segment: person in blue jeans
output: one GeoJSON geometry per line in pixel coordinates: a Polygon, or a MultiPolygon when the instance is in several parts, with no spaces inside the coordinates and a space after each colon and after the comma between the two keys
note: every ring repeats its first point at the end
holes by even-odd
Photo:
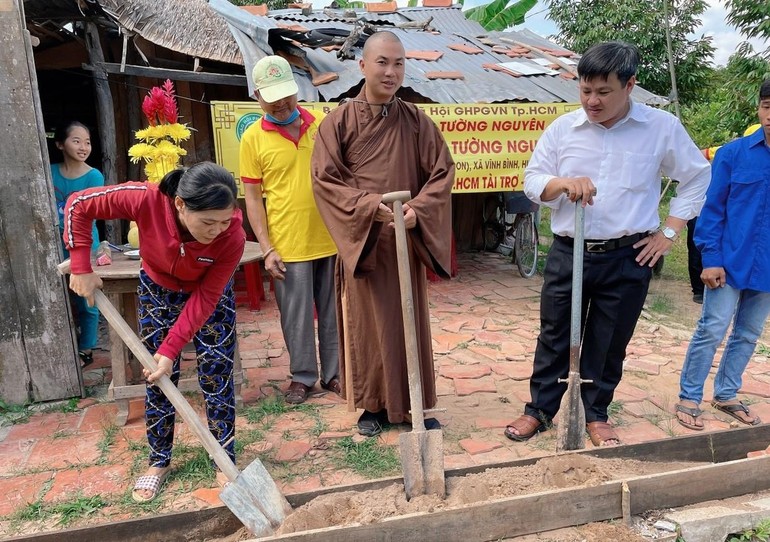
{"type": "Polygon", "coordinates": [[[695,234],[695,243],[701,252],[704,269],[701,276],[706,287],[702,312],[686,355],[681,375],[679,401],[675,408],[679,424],[693,430],[703,430],[700,406],[703,396],[704,383],[709,373],[715,353],[732,321],[734,328],[727,342],[715,379],[712,407],[748,425],[755,425],[761,422],[736,396],[742,385],[742,375],[752,355],[770,312],[770,196],[770,78],[760,86],[758,115],[762,129],[725,145],[716,153],[712,168],[712,179],[695,234]]]}
{"type": "MultiPolygon", "coordinates": [[[[69,121],[62,124],[56,128],[54,136],[55,145],[62,153],[64,161],[50,165],[58,215],[60,238],[64,230],[64,210],[67,200],[71,194],[88,188],[104,186],[104,178],[101,172],[85,163],[92,151],[89,128],[77,121],[69,121]]],[[[82,369],[93,362],[92,349],[96,346],[98,339],[99,312],[97,308],[89,305],[84,298],[72,295],[71,301],[77,324],[77,334],[78,352],[82,369]]],[[[92,251],[99,246],[99,238],[95,223],[92,228],[92,251]]],[[[69,252],[62,241],[63,258],[69,258],[69,252]]]]}

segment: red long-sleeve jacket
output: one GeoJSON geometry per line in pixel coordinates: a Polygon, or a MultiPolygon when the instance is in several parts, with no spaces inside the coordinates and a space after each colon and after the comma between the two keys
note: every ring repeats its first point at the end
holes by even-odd
{"type": "Polygon", "coordinates": [[[182,241],[172,200],[158,190],[157,184],[136,182],[127,182],[118,185],[88,189],[70,196],[65,209],[63,238],[71,257],[71,270],[73,274],[91,274],[91,228],[94,219],[124,219],[136,221],[141,237],[142,268],[155,283],[169,290],[191,293],[182,312],[158,350],[160,354],[174,359],[211,315],[225,287],[238,265],[245,246],[245,233],[242,227],[242,212],[236,208],[230,226],[210,244],[182,241]]]}

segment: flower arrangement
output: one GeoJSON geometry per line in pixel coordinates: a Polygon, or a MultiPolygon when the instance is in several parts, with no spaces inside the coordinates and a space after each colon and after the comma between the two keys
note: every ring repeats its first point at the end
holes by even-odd
{"type": "Polygon", "coordinates": [[[145,162],[145,174],[150,182],[159,183],[165,174],[177,167],[180,157],[186,155],[186,151],[178,144],[190,138],[191,132],[185,125],[178,123],[178,110],[173,83],[167,79],[161,87],[153,87],[143,101],[142,110],[149,123],[147,128],[137,131],[135,135],[140,142],[135,144],[129,149],[128,153],[132,163],[145,162]]]}

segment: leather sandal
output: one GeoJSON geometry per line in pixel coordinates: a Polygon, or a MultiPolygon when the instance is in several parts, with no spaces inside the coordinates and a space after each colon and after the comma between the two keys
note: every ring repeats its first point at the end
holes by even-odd
{"type": "Polygon", "coordinates": [[[311,387],[298,382],[292,382],[285,393],[285,402],[292,404],[300,404],[305,402],[311,387]]]}
{"type": "Polygon", "coordinates": [[[593,445],[598,447],[615,446],[620,444],[620,440],[613,428],[610,424],[604,421],[594,421],[586,424],[586,429],[593,445]]]}
{"type": "Polygon", "coordinates": [[[515,441],[522,442],[528,440],[538,433],[546,430],[545,424],[538,419],[534,417],[524,414],[508,425],[504,432],[505,436],[510,439],[515,441]],[[517,433],[513,433],[512,429],[516,429],[517,433]]]}
{"type": "Polygon", "coordinates": [[[326,383],[321,382],[321,387],[326,390],[330,391],[338,395],[342,394],[341,384],[339,378],[335,377],[331,379],[326,383]]]}

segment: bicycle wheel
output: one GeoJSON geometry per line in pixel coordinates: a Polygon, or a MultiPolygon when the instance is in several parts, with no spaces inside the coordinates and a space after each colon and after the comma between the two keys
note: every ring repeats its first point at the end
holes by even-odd
{"type": "Polygon", "coordinates": [[[529,278],[533,276],[536,272],[538,256],[538,235],[534,220],[532,213],[527,213],[519,220],[515,230],[515,238],[513,258],[522,277],[529,278]]]}

